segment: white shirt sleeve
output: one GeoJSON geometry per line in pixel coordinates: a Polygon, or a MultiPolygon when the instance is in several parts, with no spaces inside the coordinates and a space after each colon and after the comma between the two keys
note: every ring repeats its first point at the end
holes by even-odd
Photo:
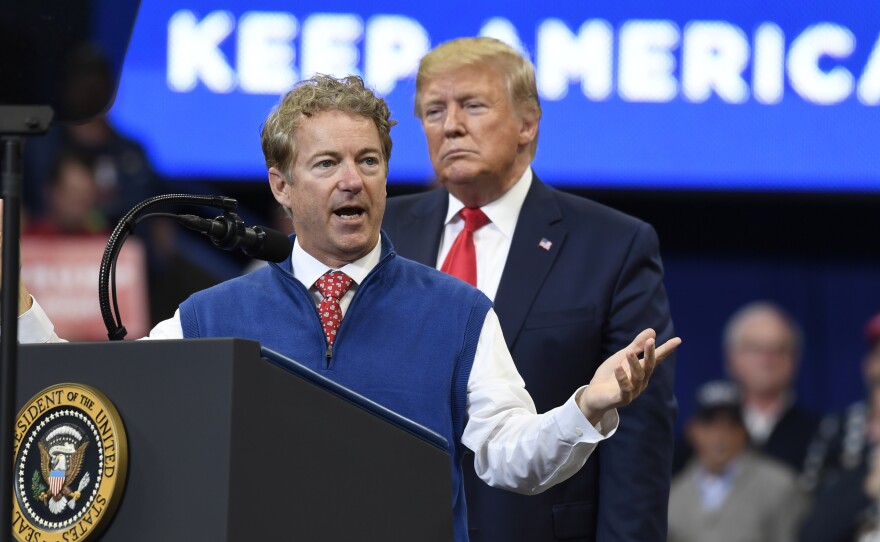
{"type": "MultiPolygon", "coordinates": [[[[36,300],[32,297],[32,307],[18,318],[18,328],[19,341],[24,344],[32,344],[66,342],[64,339],[58,337],[54,330],[54,326],[45,312],[36,300]]],[[[178,308],[172,318],[163,321],[156,325],[145,339],[183,339],[183,334],[178,308]]]]}
{"type": "Polygon", "coordinates": [[[170,318],[160,322],[152,329],[147,337],[143,339],[184,339],[180,317],[180,313],[179,309],[176,309],[174,315],[170,318]]]}
{"type": "Polygon", "coordinates": [[[490,485],[525,494],[539,493],[569,478],[582,467],[598,443],[614,433],[619,423],[617,410],[609,411],[595,427],[586,419],[574,400],[583,387],[575,391],[564,404],[543,414],[537,414],[534,403],[516,369],[503,337],[497,315],[490,309],[484,322],[467,387],[467,407],[468,419],[461,442],[475,453],[474,464],[478,476],[490,485]]]}
{"type": "Polygon", "coordinates": [[[19,342],[23,344],[36,344],[66,342],[65,340],[58,337],[54,330],[54,325],[36,300],[31,296],[32,302],[31,308],[18,317],[18,334],[19,342]]]}

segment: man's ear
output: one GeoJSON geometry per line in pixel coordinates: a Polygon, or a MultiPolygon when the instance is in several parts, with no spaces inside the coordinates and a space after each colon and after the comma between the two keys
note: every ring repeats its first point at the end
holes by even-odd
{"type": "Polygon", "coordinates": [[[533,112],[527,112],[519,115],[520,123],[518,142],[520,147],[524,147],[528,146],[534,141],[537,136],[540,119],[540,115],[533,112]]]}
{"type": "Polygon", "coordinates": [[[284,175],[275,167],[271,167],[268,171],[268,180],[274,197],[279,204],[286,209],[290,209],[291,205],[290,198],[290,185],[284,175]]]}

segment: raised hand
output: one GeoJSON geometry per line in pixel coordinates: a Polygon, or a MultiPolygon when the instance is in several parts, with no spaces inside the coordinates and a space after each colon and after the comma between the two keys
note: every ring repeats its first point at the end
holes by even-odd
{"type": "Polygon", "coordinates": [[[595,425],[608,410],[629,404],[638,397],[647,386],[654,368],[674,351],[683,342],[677,337],[669,340],[659,347],[655,348],[656,333],[651,329],[646,329],[639,334],[630,345],[612,355],[598,368],[589,385],[577,399],[578,405],[586,417],[595,425]],[[640,353],[645,355],[639,359],[640,353]]]}

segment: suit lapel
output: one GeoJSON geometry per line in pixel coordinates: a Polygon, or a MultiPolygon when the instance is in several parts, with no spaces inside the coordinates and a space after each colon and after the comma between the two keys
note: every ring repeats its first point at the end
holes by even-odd
{"type": "Polygon", "coordinates": [[[562,223],[562,214],[550,188],[545,185],[535,176],[522,207],[512,241],[510,250],[495,299],[495,310],[499,318],[508,347],[512,349],[526,317],[561,249],[566,236],[566,231],[562,223]]]}
{"type": "Polygon", "coordinates": [[[394,241],[399,253],[406,254],[408,258],[431,267],[435,267],[448,204],[448,192],[444,189],[436,189],[429,192],[414,205],[402,224],[394,241]]]}

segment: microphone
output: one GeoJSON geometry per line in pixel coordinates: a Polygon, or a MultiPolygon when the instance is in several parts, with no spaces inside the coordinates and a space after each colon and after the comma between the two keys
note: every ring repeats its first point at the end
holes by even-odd
{"type": "Polygon", "coordinates": [[[231,250],[237,247],[250,257],[257,259],[274,262],[281,262],[290,256],[292,246],[289,237],[279,231],[261,226],[246,227],[240,217],[234,212],[229,211],[213,219],[206,219],[195,215],[187,214],[177,215],[178,222],[188,228],[208,236],[214,245],[225,250],[231,250]]]}

